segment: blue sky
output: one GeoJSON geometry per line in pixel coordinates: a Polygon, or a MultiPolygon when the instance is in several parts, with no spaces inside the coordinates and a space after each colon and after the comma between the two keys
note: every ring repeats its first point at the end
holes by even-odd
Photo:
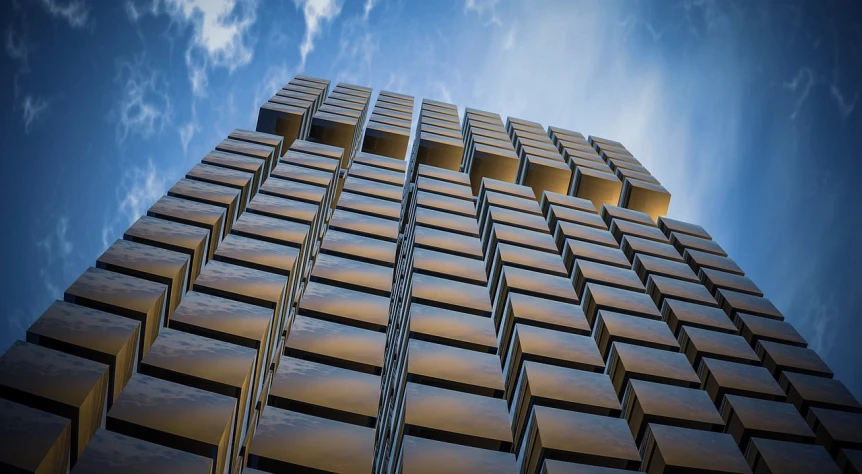
{"type": "Polygon", "coordinates": [[[0,351],[5,350],[77,276],[175,181],[233,128],[254,126],[258,106],[297,72],[454,103],[622,141],[672,193],[669,216],[703,225],[790,320],[860,399],[862,394],[859,342],[862,338],[862,255],[856,247],[862,224],[855,202],[860,191],[862,135],[862,12],[855,2],[750,2],[744,1],[618,2],[469,0],[424,2],[400,0],[303,0],[280,2],[242,2],[230,0],[148,0],[105,2],[78,0],[18,0],[1,3],[4,51],[0,60],[0,111],[2,146],[2,263],[0,351]]]}

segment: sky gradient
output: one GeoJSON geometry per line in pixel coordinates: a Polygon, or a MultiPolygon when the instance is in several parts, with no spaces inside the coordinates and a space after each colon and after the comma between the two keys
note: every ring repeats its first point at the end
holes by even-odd
{"type": "Polygon", "coordinates": [[[791,321],[858,398],[862,398],[862,314],[862,257],[853,244],[862,229],[856,194],[862,187],[862,110],[857,106],[862,82],[862,12],[856,2],[751,2],[743,1],[619,2],[470,0],[445,2],[303,0],[280,2],[244,2],[229,0],[148,0],[105,2],[78,0],[17,0],[1,3],[4,53],[0,59],[0,111],[2,146],[2,299],[5,303],[0,328],[0,351],[4,351],[147,208],[234,128],[254,128],[258,106],[297,73],[399,92],[476,108],[622,141],[672,194],[669,217],[701,224],[791,321]]]}

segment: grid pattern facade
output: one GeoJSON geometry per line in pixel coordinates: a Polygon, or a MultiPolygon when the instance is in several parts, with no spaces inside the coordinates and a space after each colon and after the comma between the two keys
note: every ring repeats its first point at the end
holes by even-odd
{"type": "Polygon", "coordinates": [[[411,127],[415,98],[381,91],[368,118],[372,89],[304,76],[297,76],[260,108],[256,131],[234,130],[183,177],[89,267],[0,359],[0,472],[77,473],[528,473],[699,472],[722,473],[856,473],[862,471],[862,407],[779,311],[701,226],[666,218],[671,195],[620,142],[469,108],[460,119],[456,106],[423,98],[416,128],[411,127]]]}

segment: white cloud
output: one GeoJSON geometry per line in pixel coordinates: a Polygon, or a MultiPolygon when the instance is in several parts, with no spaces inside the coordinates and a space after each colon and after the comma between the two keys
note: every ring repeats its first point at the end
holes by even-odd
{"type": "Polygon", "coordinates": [[[102,238],[103,248],[107,248],[125,229],[145,213],[149,207],[165,194],[168,187],[168,183],[176,181],[175,173],[157,169],[152,160],[148,159],[145,167],[133,166],[125,172],[116,190],[117,200],[117,209],[111,212],[112,218],[106,219],[102,231],[102,238]]]}
{"type": "Polygon", "coordinates": [[[399,93],[403,93],[407,86],[407,77],[402,74],[398,74],[394,72],[389,72],[388,79],[385,86],[384,85],[383,90],[399,93]]]}
{"type": "Polygon", "coordinates": [[[627,37],[636,31],[639,26],[642,26],[650,35],[653,41],[657,42],[662,38],[663,30],[656,30],[654,26],[649,22],[642,18],[634,15],[628,15],[624,21],[620,23],[624,30],[627,37]]]}
{"type": "Polygon", "coordinates": [[[371,83],[374,70],[373,65],[374,56],[379,49],[379,41],[378,37],[365,21],[360,17],[355,17],[344,21],[339,40],[339,52],[332,64],[333,68],[339,67],[339,71],[335,75],[336,82],[341,81],[359,84],[371,83]]]}
{"type": "MultiPolygon", "coordinates": [[[[634,17],[626,24],[630,9],[605,3],[573,3],[561,1],[540,9],[530,4],[467,2],[465,12],[502,26],[489,32],[467,25],[463,29],[445,33],[452,42],[440,41],[431,31],[419,33],[402,46],[406,52],[422,51],[413,62],[404,62],[402,74],[409,79],[404,93],[498,113],[503,117],[517,117],[622,141],[673,195],[669,214],[675,218],[692,221],[716,231],[716,213],[709,211],[732,184],[742,157],[739,152],[740,118],[744,110],[743,89],[745,77],[733,66],[737,60],[729,47],[711,47],[727,41],[723,27],[729,23],[714,11],[708,14],[713,32],[703,47],[724,52],[716,58],[698,54],[676,64],[672,74],[663,64],[644,60],[638,55],[642,49],[626,42],[626,28],[635,23],[649,36],[659,37],[659,30],[650,31],[646,20],[634,17]],[[708,114],[715,129],[698,128],[708,114]],[[703,82],[705,70],[721,88],[703,82]],[[711,110],[693,109],[695,102],[711,110]]],[[[382,42],[380,56],[397,56],[388,44],[382,42]]]]}
{"type": "Polygon", "coordinates": [[[834,99],[843,118],[846,119],[854,110],[858,97],[858,93],[854,93],[852,100],[847,101],[839,86],[840,80],[840,57],[838,45],[836,45],[834,49],[834,55],[832,73],[832,80],[830,86],[830,96],[834,99]]]}
{"type": "Polygon", "coordinates": [[[264,103],[279,90],[287,84],[294,77],[294,72],[289,68],[285,62],[281,62],[280,64],[269,66],[260,81],[255,85],[254,90],[253,100],[251,105],[249,123],[256,124],[260,106],[264,103]]]}
{"type": "MultiPolygon", "coordinates": [[[[34,45],[30,42],[25,25],[21,26],[20,30],[10,25],[6,30],[4,40],[4,49],[6,53],[14,62],[18,63],[18,67],[13,77],[13,97],[17,100],[20,96],[22,92],[21,78],[31,73],[29,58],[35,49],[34,45]]],[[[19,106],[16,103],[15,108],[19,106]]]]}
{"type": "Polygon", "coordinates": [[[89,9],[83,0],[71,0],[65,3],[58,2],[57,0],[39,0],[39,3],[51,16],[65,19],[72,28],[84,28],[89,24],[90,16],[89,9]]]}
{"type": "MultiPolygon", "coordinates": [[[[802,321],[807,321],[811,328],[807,333],[813,334],[810,341],[809,348],[817,352],[821,358],[827,358],[836,338],[836,324],[837,315],[835,305],[828,306],[822,302],[822,298],[820,294],[809,291],[809,300],[806,308],[801,311],[802,315],[802,321]]],[[[798,318],[796,324],[801,324],[798,318]]]]}
{"type": "Polygon", "coordinates": [[[799,93],[792,112],[790,116],[791,121],[796,118],[802,106],[810,92],[812,87],[816,84],[816,78],[811,69],[807,67],[800,68],[792,80],[784,82],[783,86],[787,89],[795,93],[801,86],[801,91],[799,93]]]}
{"type": "Polygon", "coordinates": [[[202,130],[197,118],[196,108],[193,104],[192,111],[192,116],[189,121],[180,127],[178,131],[184,152],[188,152],[188,147],[191,140],[197,132],[202,130]]]}
{"type": "Polygon", "coordinates": [[[6,53],[13,61],[18,63],[18,68],[13,77],[13,95],[15,102],[13,109],[21,113],[25,134],[30,132],[32,125],[41,120],[49,105],[47,99],[29,94],[18,100],[22,94],[21,78],[31,73],[29,58],[34,49],[27,36],[26,29],[22,34],[9,25],[6,31],[4,42],[4,48],[6,53]]]}
{"type": "Polygon", "coordinates": [[[465,13],[475,12],[481,21],[487,25],[494,24],[498,26],[502,26],[502,22],[497,12],[497,6],[500,0],[465,0],[464,7],[465,13]]]}
{"type": "Polygon", "coordinates": [[[314,41],[319,35],[324,24],[333,21],[341,12],[341,5],[335,0],[293,0],[297,9],[301,8],[303,13],[306,29],[303,41],[300,47],[300,52],[301,60],[297,69],[302,72],[305,66],[308,54],[314,50],[314,41]]]}
{"type": "Polygon", "coordinates": [[[503,39],[502,44],[502,48],[505,50],[509,50],[513,49],[516,43],[517,28],[515,24],[512,24],[507,30],[503,39]]]}
{"type": "Polygon", "coordinates": [[[120,88],[120,96],[111,115],[116,123],[116,139],[118,144],[122,146],[130,136],[135,136],[144,139],[148,139],[162,131],[172,120],[173,110],[172,102],[167,90],[168,86],[163,76],[149,66],[145,56],[141,55],[130,60],[125,60],[118,63],[118,71],[114,81],[120,88]]]}
{"type": "Polygon", "coordinates": [[[163,13],[179,24],[191,26],[193,32],[185,53],[185,58],[191,85],[196,96],[205,96],[209,70],[213,68],[225,68],[231,73],[238,68],[249,64],[253,58],[253,40],[251,36],[251,30],[256,21],[257,0],[152,0],[148,3],[141,4],[130,2],[126,2],[126,13],[134,23],[145,14],[157,15],[163,13]]]}
{"type": "MultiPolygon", "coordinates": [[[[442,102],[452,104],[453,100],[452,94],[444,81],[432,81],[431,86],[432,93],[429,98],[435,98],[432,100],[438,100],[442,102]]],[[[458,105],[462,107],[465,105],[458,105]]]]}
{"type": "Polygon", "coordinates": [[[148,159],[146,168],[134,167],[125,173],[122,186],[128,191],[119,201],[119,211],[126,216],[129,224],[135,221],[158,199],[165,194],[167,188],[165,175],[157,170],[152,160],[148,159]]]}
{"type": "Polygon", "coordinates": [[[25,133],[29,133],[32,125],[42,119],[48,107],[48,103],[44,98],[27,95],[24,98],[22,102],[23,117],[25,133]]]}
{"type": "Polygon", "coordinates": [[[836,84],[832,84],[830,88],[830,94],[835,100],[841,114],[843,118],[847,118],[854,110],[858,97],[858,93],[854,94],[853,99],[849,101],[846,101],[842,93],[836,84]]]}
{"type": "Polygon", "coordinates": [[[377,2],[377,0],[366,0],[363,9],[363,21],[368,21],[371,12],[377,2]]]}
{"type": "Polygon", "coordinates": [[[727,25],[727,18],[722,12],[715,0],[684,0],[681,2],[690,32],[697,36],[708,34],[727,25]]]}
{"type": "Polygon", "coordinates": [[[56,218],[53,224],[43,236],[35,240],[36,247],[41,250],[44,258],[44,263],[39,271],[40,277],[47,293],[53,298],[62,297],[62,291],[67,275],[71,274],[73,269],[72,259],[75,247],[68,236],[69,224],[69,218],[64,215],[56,218]]]}
{"type": "Polygon", "coordinates": [[[66,258],[72,253],[74,246],[67,236],[69,222],[69,218],[65,216],[57,217],[55,226],[42,238],[36,241],[36,245],[44,251],[46,258],[49,262],[53,262],[58,259],[66,258]]]}
{"type": "Polygon", "coordinates": [[[29,55],[32,50],[32,46],[25,35],[19,33],[10,26],[7,28],[5,37],[4,46],[7,55],[14,60],[21,62],[23,69],[29,71],[29,55]]]}

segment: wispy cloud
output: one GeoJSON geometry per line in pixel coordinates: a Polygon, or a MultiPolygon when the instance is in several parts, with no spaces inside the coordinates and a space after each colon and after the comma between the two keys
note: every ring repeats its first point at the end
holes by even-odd
{"type": "Polygon", "coordinates": [[[812,70],[808,67],[804,67],[799,69],[794,77],[790,80],[783,83],[784,87],[794,93],[798,93],[793,109],[790,115],[791,120],[795,119],[809,94],[812,88],[816,83],[816,78],[812,70]]]}
{"type": "Polygon", "coordinates": [[[638,30],[638,27],[643,27],[643,29],[647,31],[654,42],[660,41],[663,35],[663,30],[657,30],[651,22],[647,21],[643,18],[635,15],[628,15],[624,21],[619,24],[622,26],[626,36],[628,36],[638,30]]]}
{"type": "Polygon", "coordinates": [[[858,93],[855,93],[852,100],[846,101],[839,87],[835,84],[832,84],[830,88],[830,93],[836,103],[843,118],[847,118],[853,111],[856,105],[858,98],[858,93]]]}
{"type": "Polygon", "coordinates": [[[32,124],[42,120],[49,106],[48,101],[44,98],[27,95],[23,98],[22,106],[24,127],[25,133],[30,133],[32,124]]]}
{"type": "Polygon", "coordinates": [[[314,43],[316,39],[320,34],[324,24],[328,23],[335,19],[341,12],[341,5],[335,0],[293,0],[297,9],[302,9],[306,29],[303,41],[300,46],[300,63],[297,69],[300,71],[304,70],[308,54],[314,50],[314,43]]]}
{"type": "Polygon", "coordinates": [[[83,28],[90,24],[90,12],[86,3],[82,0],[71,0],[65,3],[54,0],[38,0],[38,2],[43,8],[47,12],[53,17],[64,19],[72,28],[83,28]]]}
{"type": "Polygon", "coordinates": [[[200,131],[201,127],[197,115],[197,106],[193,102],[191,110],[191,116],[188,122],[181,126],[178,130],[183,148],[183,151],[187,153],[189,144],[196,133],[200,131]]]}
{"type": "Polygon", "coordinates": [[[388,78],[383,90],[399,93],[403,93],[407,86],[407,76],[393,72],[389,72],[388,78]]]}
{"type": "Polygon", "coordinates": [[[55,227],[45,236],[36,242],[37,246],[45,251],[46,256],[48,261],[53,261],[59,258],[64,258],[69,256],[73,250],[73,243],[68,239],[67,235],[69,223],[69,218],[65,216],[60,216],[56,221],[55,227]]]}
{"type": "Polygon", "coordinates": [[[254,92],[253,99],[251,104],[249,122],[256,123],[259,110],[259,107],[292,79],[294,75],[294,71],[288,66],[286,62],[281,63],[269,66],[260,81],[254,87],[254,92]]]}
{"type": "Polygon", "coordinates": [[[368,21],[370,14],[374,7],[377,2],[377,0],[366,0],[363,9],[363,21],[368,21]]]}
{"type": "Polygon", "coordinates": [[[339,51],[331,67],[339,71],[335,74],[335,80],[356,83],[371,83],[374,70],[373,65],[374,56],[379,49],[379,38],[360,15],[343,21],[339,39],[339,51]]]}
{"type": "Polygon", "coordinates": [[[21,66],[25,71],[29,72],[29,56],[32,50],[32,46],[25,35],[17,31],[10,25],[5,32],[4,45],[5,51],[10,58],[19,62],[21,66]]]}
{"type": "MultiPolygon", "coordinates": [[[[476,38],[477,34],[463,33],[468,44],[473,37],[479,45],[429,79],[429,95],[446,101],[496,112],[502,115],[539,121],[545,126],[552,125],[622,141],[674,196],[686,196],[671,200],[670,215],[709,226],[710,213],[706,211],[732,180],[740,162],[738,155],[739,118],[744,104],[742,74],[726,65],[736,60],[730,46],[708,59],[697,59],[675,65],[671,74],[665,64],[643,61],[639,55],[645,46],[626,43],[626,30],[636,24],[651,35],[646,21],[634,15],[630,9],[607,4],[557,2],[552,8],[534,8],[528,5],[469,4],[486,17],[494,15],[501,25],[518,23],[517,38],[506,51],[498,46],[508,36],[505,27],[488,39],[476,38]],[[707,132],[697,128],[704,112],[690,107],[695,102],[714,108],[709,121],[715,127],[707,132]],[[461,88],[453,78],[442,77],[442,71],[471,70],[471,79],[461,88]],[[720,92],[708,90],[702,80],[705,69],[722,86],[720,92]],[[668,143],[673,143],[673,153],[668,152],[668,143]],[[572,61],[559,61],[570,56],[572,61]]],[[[712,11],[710,19],[714,29],[727,23],[712,11]]]]}
{"type": "Polygon", "coordinates": [[[487,25],[493,24],[498,26],[502,26],[502,22],[497,12],[497,6],[500,0],[465,0],[464,5],[464,9],[465,13],[475,13],[481,21],[487,25]]]}
{"type": "Polygon", "coordinates": [[[15,101],[13,109],[20,112],[24,126],[24,134],[29,134],[32,126],[42,119],[49,106],[49,101],[42,97],[23,93],[22,78],[31,73],[29,58],[34,49],[27,35],[26,29],[20,31],[10,25],[5,32],[4,47],[6,53],[18,66],[13,77],[13,97],[15,101]]]}
{"type": "Polygon", "coordinates": [[[841,90],[839,86],[841,74],[841,66],[839,50],[837,43],[834,49],[834,54],[832,74],[832,80],[830,86],[830,96],[834,99],[843,118],[847,118],[854,110],[858,97],[858,92],[854,92],[852,100],[846,100],[844,93],[841,90]]]}
{"type": "Polygon", "coordinates": [[[36,247],[42,250],[45,262],[40,271],[41,278],[47,292],[54,298],[60,297],[62,293],[61,287],[63,280],[63,274],[66,273],[70,264],[69,260],[73,253],[74,245],[68,236],[69,220],[67,216],[56,217],[55,223],[43,237],[36,239],[36,247]]]}
{"type": "Polygon", "coordinates": [[[502,45],[503,50],[509,50],[513,49],[516,43],[517,29],[517,24],[511,24],[507,30],[503,38],[502,45]]]}
{"type": "Polygon", "coordinates": [[[126,2],[126,11],[129,18],[135,22],[145,15],[158,15],[163,13],[169,16],[173,22],[191,27],[193,31],[184,55],[193,92],[197,96],[206,96],[209,71],[214,68],[226,68],[230,74],[238,68],[248,64],[253,60],[254,39],[251,31],[256,21],[257,1],[219,0],[152,0],[147,3],[126,2]]]}
{"type": "Polygon", "coordinates": [[[132,166],[124,174],[116,190],[117,201],[116,208],[110,211],[111,217],[105,220],[102,230],[102,240],[103,248],[107,248],[127,227],[133,223],[167,191],[168,183],[176,180],[175,173],[161,169],[157,169],[152,159],[148,159],[146,166],[132,166]]]}
{"type": "Polygon", "coordinates": [[[431,86],[432,93],[430,97],[434,98],[440,101],[451,104],[453,103],[453,96],[449,88],[444,81],[432,81],[431,86]]]}
{"type": "Polygon", "coordinates": [[[715,0],[683,0],[679,3],[683,9],[689,32],[697,36],[704,36],[727,25],[727,18],[722,12],[715,0]]]}
{"type": "Polygon", "coordinates": [[[168,93],[168,85],[162,74],[151,68],[145,55],[140,55],[129,60],[120,61],[117,65],[117,73],[115,77],[115,82],[120,90],[118,99],[111,116],[116,123],[115,128],[117,145],[123,146],[128,138],[136,136],[142,139],[147,139],[160,132],[172,121],[173,107],[171,99],[168,93]]]}

